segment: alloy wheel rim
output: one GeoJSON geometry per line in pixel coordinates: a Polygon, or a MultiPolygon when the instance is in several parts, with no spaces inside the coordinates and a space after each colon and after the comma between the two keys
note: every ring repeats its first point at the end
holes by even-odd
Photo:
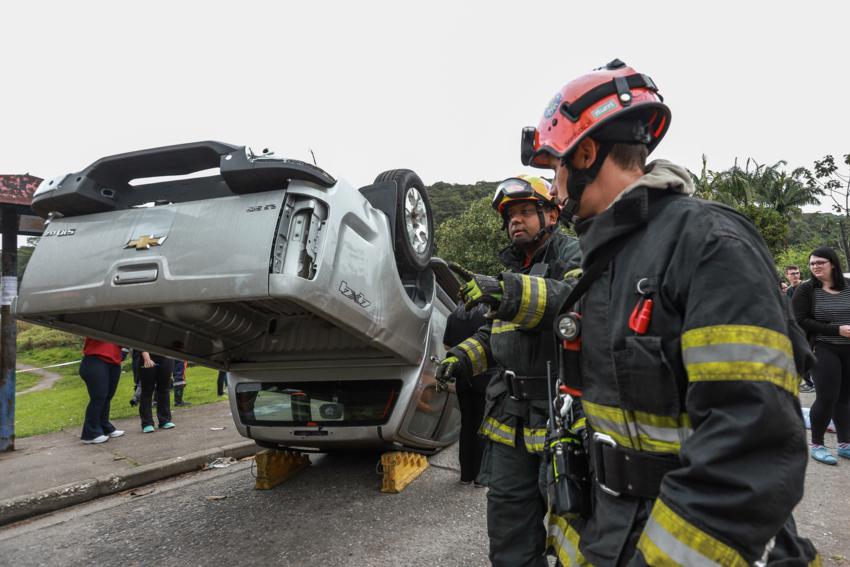
{"type": "Polygon", "coordinates": [[[427,249],[430,239],[430,228],[428,225],[428,218],[425,203],[419,190],[415,188],[410,188],[405,194],[404,210],[406,231],[408,241],[416,254],[422,256],[427,249]]]}

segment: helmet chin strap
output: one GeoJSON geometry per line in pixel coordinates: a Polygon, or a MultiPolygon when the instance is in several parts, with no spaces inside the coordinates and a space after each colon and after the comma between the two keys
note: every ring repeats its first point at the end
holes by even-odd
{"type": "Polygon", "coordinates": [[[547,235],[555,231],[557,227],[557,223],[556,223],[549,226],[545,226],[539,230],[535,236],[534,236],[530,242],[530,244],[536,244],[540,242],[547,235]]]}
{"type": "Polygon", "coordinates": [[[595,180],[605,160],[613,147],[613,142],[600,142],[595,161],[587,168],[581,169],[575,168],[572,163],[572,154],[565,155],[562,159],[562,163],[568,171],[567,190],[567,198],[562,207],[559,216],[559,221],[566,226],[570,226],[578,211],[583,194],[587,186],[595,180]]]}

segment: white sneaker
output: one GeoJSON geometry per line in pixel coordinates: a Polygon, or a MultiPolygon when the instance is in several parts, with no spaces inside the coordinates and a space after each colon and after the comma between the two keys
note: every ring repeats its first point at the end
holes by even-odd
{"type": "Polygon", "coordinates": [[[109,435],[110,438],[114,438],[123,436],[125,433],[125,431],[116,429],[112,432],[109,435]]]}
{"type": "Polygon", "coordinates": [[[81,441],[85,444],[99,444],[105,442],[109,440],[109,436],[105,435],[101,435],[93,439],[87,440],[83,440],[81,441]]]}

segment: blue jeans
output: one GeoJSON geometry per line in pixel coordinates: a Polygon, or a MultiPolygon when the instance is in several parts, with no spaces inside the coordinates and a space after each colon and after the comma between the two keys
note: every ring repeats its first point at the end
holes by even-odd
{"type": "Polygon", "coordinates": [[[90,400],[86,410],[81,439],[86,440],[91,440],[101,435],[108,435],[116,429],[109,421],[110,403],[116,391],[120,375],[120,365],[108,363],[95,356],[84,356],[80,365],[79,374],[86,384],[90,400]]]}

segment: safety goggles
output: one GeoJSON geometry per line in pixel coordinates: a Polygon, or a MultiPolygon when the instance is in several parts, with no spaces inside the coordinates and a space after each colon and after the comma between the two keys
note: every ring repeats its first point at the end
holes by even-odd
{"type": "Polygon", "coordinates": [[[531,198],[540,196],[534,190],[531,184],[526,180],[518,178],[510,178],[499,184],[494,195],[492,202],[492,207],[498,209],[499,204],[506,198],[517,199],[531,198]]]}

